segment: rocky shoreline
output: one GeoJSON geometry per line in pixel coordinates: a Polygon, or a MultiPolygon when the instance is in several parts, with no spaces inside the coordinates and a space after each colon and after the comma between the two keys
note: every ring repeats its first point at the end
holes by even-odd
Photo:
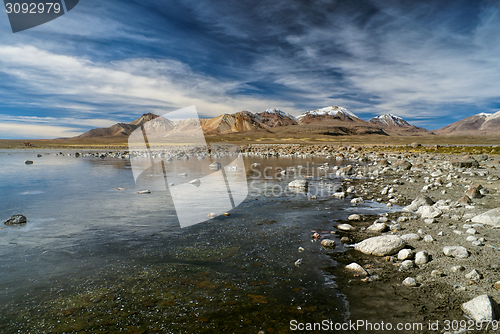
{"type": "Polygon", "coordinates": [[[500,164],[496,157],[485,155],[464,156],[427,153],[401,153],[351,152],[342,156],[348,160],[369,160],[364,164],[353,165],[344,177],[343,184],[344,195],[354,203],[370,199],[390,206],[397,205],[404,206],[401,211],[377,216],[352,215],[338,226],[337,233],[344,243],[355,245],[355,249],[333,255],[343,265],[339,274],[343,276],[339,286],[351,302],[351,317],[368,317],[372,320],[392,320],[398,318],[408,321],[463,320],[498,320],[499,312],[496,301],[500,301],[500,242],[500,214],[498,198],[500,185],[498,168],[500,164]],[[377,297],[377,291],[385,291],[383,298],[394,301],[393,305],[380,310],[362,302],[358,298],[377,297]],[[481,305],[465,303],[480,296],[481,305]],[[343,268],[352,263],[360,264],[353,269],[343,268]]]}

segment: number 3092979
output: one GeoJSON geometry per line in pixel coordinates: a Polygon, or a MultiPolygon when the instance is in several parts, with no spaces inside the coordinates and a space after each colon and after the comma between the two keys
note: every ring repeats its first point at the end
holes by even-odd
{"type": "Polygon", "coordinates": [[[33,14],[54,13],[58,14],[61,10],[61,5],[58,3],[37,3],[39,4],[33,3],[23,3],[21,4],[17,3],[11,4],[13,3],[5,3],[7,14],[16,13],[16,14],[20,13],[27,14],[25,13],[33,14]]]}

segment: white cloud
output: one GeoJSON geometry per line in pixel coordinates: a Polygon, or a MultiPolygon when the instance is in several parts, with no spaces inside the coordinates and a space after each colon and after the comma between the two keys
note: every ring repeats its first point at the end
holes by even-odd
{"type": "Polygon", "coordinates": [[[90,109],[96,109],[94,105],[105,104],[129,109],[136,108],[138,114],[146,112],[145,108],[153,107],[157,110],[164,107],[166,111],[194,104],[201,113],[214,116],[223,113],[230,113],[244,109],[258,111],[273,106],[291,109],[293,104],[287,101],[231,96],[229,92],[244,87],[245,83],[223,81],[195,73],[183,63],[171,60],[132,59],[105,64],[98,64],[84,58],[56,54],[31,46],[0,46],[0,71],[14,78],[15,82],[24,86],[27,91],[47,95],[36,101],[39,103],[64,105],[61,97],[71,98],[68,108],[72,108],[76,105],[80,108],[88,102],[90,109]]]}
{"type": "Polygon", "coordinates": [[[2,134],[2,138],[16,138],[31,139],[42,138],[47,139],[69,137],[77,136],[82,133],[76,128],[57,126],[47,125],[31,124],[7,122],[0,122],[0,133],[2,134]]]}

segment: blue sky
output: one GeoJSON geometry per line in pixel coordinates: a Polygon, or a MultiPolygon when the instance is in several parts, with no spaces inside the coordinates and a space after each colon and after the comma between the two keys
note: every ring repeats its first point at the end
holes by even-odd
{"type": "Polygon", "coordinates": [[[331,105],[344,106],[365,120],[377,115],[391,113],[401,116],[414,125],[435,129],[465,117],[482,112],[495,112],[500,109],[500,6],[494,1],[357,1],[278,0],[274,1],[119,0],[82,0],[67,14],[46,24],[15,34],[11,31],[6,13],[0,14],[0,138],[48,138],[74,136],[94,127],[108,126],[118,122],[128,122],[147,112],[161,114],[195,104],[202,118],[245,110],[259,112],[269,108],[278,108],[295,115],[306,111],[331,105]]]}

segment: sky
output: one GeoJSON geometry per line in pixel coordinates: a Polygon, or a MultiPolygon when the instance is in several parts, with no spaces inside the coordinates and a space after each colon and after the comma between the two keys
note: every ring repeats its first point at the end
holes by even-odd
{"type": "Polygon", "coordinates": [[[29,30],[12,33],[6,12],[0,13],[0,138],[51,138],[75,136],[91,128],[109,126],[118,122],[129,122],[148,112],[161,114],[194,105],[203,118],[245,110],[256,112],[277,108],[296,116],[309,110],[335,105],[344,107],[366,120],[378,115],[391,113],[402,117],[414,125],[435,129],[480,112],[492,113],[500,110],[500,4],[494,1],[412,1],[401,0],[381,1],[359,0],[344,1],[298,0],[169,0],[81,0],[75,8],[59,18],[29,30]]]}

